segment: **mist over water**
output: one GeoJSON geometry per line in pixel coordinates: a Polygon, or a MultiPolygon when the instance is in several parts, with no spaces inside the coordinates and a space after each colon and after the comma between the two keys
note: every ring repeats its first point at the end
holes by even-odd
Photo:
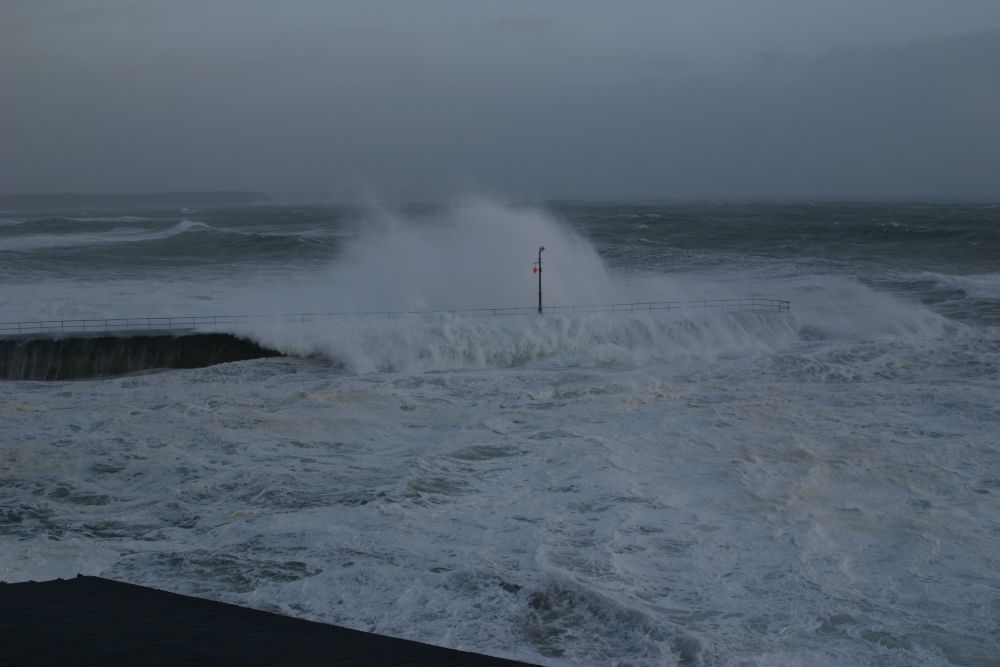
{"type": "Polygon", "coordinates": [[[543,254],[543,286],[546,303],[559,305],[611,303],[622,299],[594,246],[570,227],[537,208],[517,208],[479,199],[468,199],[445,209],[420,216],[408,216],[382,209],[370,210],[361,221],[359,238],[347,244],[332,269],[318,280],[330,290],[318,295],[317,305],[347,312],[435,310],[522,306],[533,305],[538,278],[531,272],[539,246],[548,248],[543,254]]]}
{"type": "Polygon", "coordinates": [[[1000,550],[1000,409],[1000,291],[991,258],[1000,257],[995,214],[979,207],[880,205],[551,205],[527,208],[471,198],[451,205],[399,208],[259,207],[174,211],[16,213],[0,228],[1,320],[79,317],[425,311],[519,306],[531,314],[483,317],[445,312],[252,321],[230,330],[291,355],[198,369],[75,382],[0,382],[0,581],[95,574],[353,627],[545,664],[993,666],[999,653],[997,554],[1000,550]],[[538,283],[530,268],[543,244],[545,304],[549,306],[741,297],[790,299],[791,312],[685,310],[608,313],[533,313],[538,283]]]}

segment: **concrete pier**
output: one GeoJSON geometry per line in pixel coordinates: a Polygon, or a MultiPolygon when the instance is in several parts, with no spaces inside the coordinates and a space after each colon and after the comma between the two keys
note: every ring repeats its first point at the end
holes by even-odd
{"type": "Polygon", "coordinates": [[[198,368],[220,363],[260,358],[282,356],[279,352],[262,347],[248,340],[226,333],[154,332],[121,334],[25,335],[0,338],[0,380],[60,380],[105,377],[156,369],[198,368]]]}

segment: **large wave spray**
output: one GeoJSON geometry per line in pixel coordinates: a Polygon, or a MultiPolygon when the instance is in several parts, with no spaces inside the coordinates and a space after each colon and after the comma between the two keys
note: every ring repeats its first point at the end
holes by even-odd
{"type": "Polygon", "coordinates": [[[532,316],[466,317],[441,314],[430,317],[413,316],[375,319],[351,318],[310,323],[278,322],[265,330],[258,326],[243,333],[254,340],[291,355],[321,357],[333,360],[352,373],[522,367],[542,362],[566,366],[603,366],[632,367],[660,362],[683,363],[775,352],[798,340],[798,324],[793,315],[770,313],[721,313],[640,315],[614,314],[532,316]]]}
{"type": "MultiPolygon", "coordinates": [[[[908,304],[849,279],[798,275],[798,296],[804,309],[792,315],[685,311],[633,317],[621,314],[483,318],[446,315],[317,321],[311,324],[281,321],[243,331],[259,343],[294,355],[330,358],[352,372],[435,370],[455,368],[510,368],[549,360],[572,365],[637,365],[768,353],[787,348],[804,334],[808,337],[903,336],[908,338],[941,335],[941,319],[918,304],[908,304]]],[[[628,273],[611,276],[592,243],[542,210],[514,207],[474,198],[432,213],[409,215],[378,209],[369,212],[356,239],[347,245],[333,267],[302,285],[295,295],[275,296],[274,312],[351,313],[403,312],[520,306],[529,308],[535,303],[537,284],[531,268],[538,246],[545,246],[544,296],[546,305],[579,305],[643,301],[728,298],[743,296],[768,297],[788,288],[788,277],[737,269],[719,273],[628,273]]]]}
{"type": "Polygon", "coordinates": [[[535,304],[538,283],[531,270],[539,246],[545,246],[543,281],[545,301],[553,305],[609,302],[618,297],[602,261],[592,244],[541,210],[506,206],[476,198],[465,200],[433,216],[408,216],[383,210],[372,211],[364,221],[360,236],[346,247],[337,264],[319,282],[320,290],[306,289],[303,296],[314,311],[398,311],[523,306],[535,304]]]}

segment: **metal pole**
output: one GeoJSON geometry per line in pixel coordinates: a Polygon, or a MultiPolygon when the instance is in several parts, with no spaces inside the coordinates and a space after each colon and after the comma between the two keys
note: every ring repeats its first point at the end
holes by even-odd
{"type": "Polygon", "coordinates": [[[542,295],[542,257],[541,259],[542,252],[546,249],[543,247],[539,247],[538,254],[537,268],[538,280],[538,313],[543,314],[542,295]]]}

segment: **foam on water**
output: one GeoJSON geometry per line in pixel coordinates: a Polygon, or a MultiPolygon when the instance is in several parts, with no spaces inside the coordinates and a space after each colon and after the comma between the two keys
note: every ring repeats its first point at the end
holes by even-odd
{"type": "Polygon", "coordinates": [[[740,664],[814,656],[817,663],[950,664],[988,663],[982,638],[990,632],[989,562],[999,536],[981,528],[995,524],[996,451],[988,446],[998,415],[988,386],[964,390],[962,408],[942,400],[952,389],[921,373],[904,384],[859,383],[849,394],[824,384],[803,383],[746,357],[714,358],[695,366],[540,368],[333,376],[325,365],[279,359],[108,381],[0,386],[7,442],[2,463],[6,579],[92,572],[367,629],[555,664],[636,663],[740,664]],[[851,415],[874,403],[880,410],[860,423],[851,415]]]}
{"type": "Polygon", "coordinates": [[[93,216],[71,217],[65,219],[75,222],[84,223],[130,223],[153,222],[163,222],[172,221],[172,218],[159,218],[129,215],[123,215],[121,216],[93,216]]]}
{"type": "Polygon", "coordinates": [[[205,223],[187,220],[182,220],[169,228],[162,230],[152,230],[136,228],[115,228],[105,232],[62,234],[38,234],[0,238],[0,251],[27,252],[47,249],[110,244],[144,242],[162,240],[185,233],[210,229],[205,223]]]}
{"type": "Polygon", "coordinates": [[[746,257],[706,264],[665,261],[659,273],[608,271],[593,247],[543,212],[469,201],[445,212],[416,218],[373,212],[329,270],[169,282],[129,279],[17,284],[0,294],[6,311],[115,315],[151,309],[179,314],[213,314],[232,302],[253,312],[422,309],[533,304],[533,255],[542,244],[551,303],[758,296],[789,298],[793,313],[690,313],[332,319],[301,326],[255,325],[242,333],[302,357],[248,361],[202,369],[78,382],[0,383],[0,580],[95,574],[363,629],[552,665],[994,665],[999,654],[1000,452],[997,447],[1000,335],[995,327],[954,322],[906,295],[877,289],[869,276],[831,270],[828,264],[746,257]]]}
{"type": "Polygon", "coordinates": [[[1000,273],[995,273],[957,276],[928,273],[919,274],[918,279],[930,280],[942,288],[948,289],[959,290],[971,298],[1000,301],[1000,273]]]}
{"type": "Polygon", "coordinates": [[[727,356],[773,352],[799,339],[795,316],[746,312],[736,313],[672,315],[571,315],[478,317],[446,314],[389,318],[347,318],[303,325],[291,322],[241,328],[241,333],[268,347],[296,356],[318,356],[330,359],[354,373],[443,370],[467,368],[512,368],[547,361],[573,366],[614,365],[637,366],[661,361],[696,362],[727,356]]]}

